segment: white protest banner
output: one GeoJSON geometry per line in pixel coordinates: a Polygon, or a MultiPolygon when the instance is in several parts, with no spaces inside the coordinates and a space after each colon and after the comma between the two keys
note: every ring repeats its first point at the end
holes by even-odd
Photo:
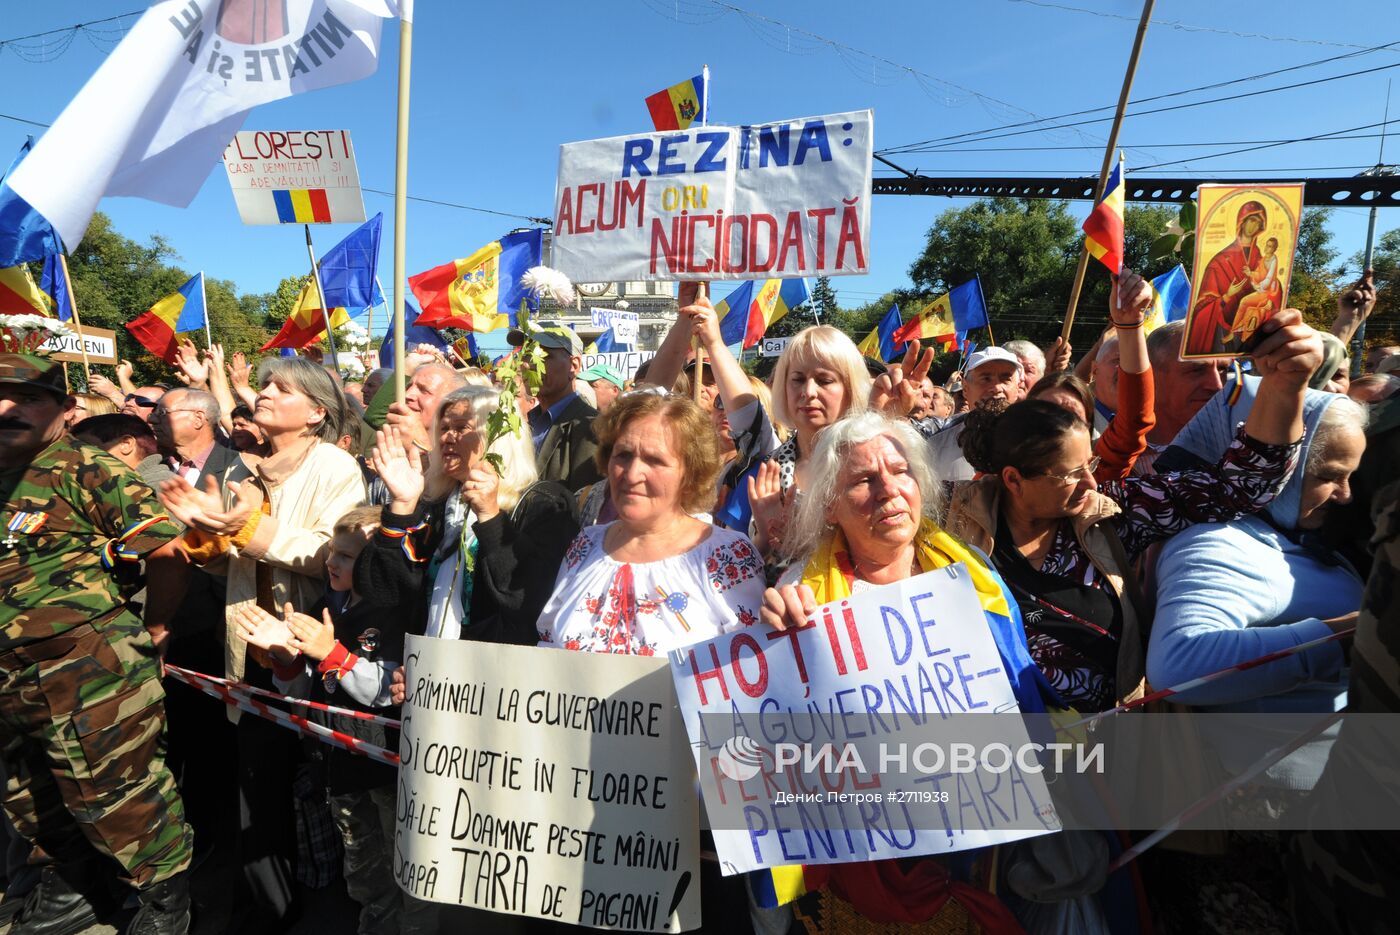
{"type": "Polygon", "coordinates": [[[698,806],[691,760],[665,660],[409,636],[406,648],[407,705],[403,708],[394,867],[400,888],[421,899],[598,928],[677,933],[700,925],[698,806]]]}
{"type": "Polygon", "coordinates": [[[592,325],[596,327],[611,328],[617,341],[626,344],[636,344],[639,330],[639,314],[607,309],[591,308],[592,325]]]}
{"type": "Polygon", "coordinates": [[[632,379],[640,365],[655,356],[655,351],[634,351],[632,352],[616,352],[584,353],[581,358],[581,371],[586,370],[597,364],[606,364],[619,373],[626,379],[632,379]]]}
{"type": "Polygon", "coordinates": [[[773,357],[780,356],[790,340],[790,337],[785,337],[773,338],[763,337],[760,343],[760,356],[765,357],[773,357]]]}
{"type": "Polygon", "coordinates": [[[867,110],[743,127],[693,127],[686,131],[640,134],[561,145],[551,265],[578,280],[709,280],[784,278],[857,274],[868,271],[873,114],[867,110]]]}
{"type": "Polygon", "coordinates": [[[670,653],[679,701],[695,754],[707,812],[724,874],[782,865],[839,863],[946,853],[1048,833],[1061,827],[1044,779],[1031,763],[1014,755],[1035,750],[1019,717],[992,718],[984,714],[1018,712],[1016,699],[966,567],[957,564],[822,606],[810,625],[796,630],[746,630],[670,653]],[[978,749],[1007,748],[1010,765],[959,755],[955,744],[968,740],[968,724],[996,726],[994,740],[978,749]],[[912,741],[934,732],[938,751],[912,741]]]}
{"type": "Polygon", "coordinates": [[[74,363],[84,363],[83,348],[85,344],[88,363],[114,365],[118,363],[115,331],[85,325],[80,329],[69,321],[66,325],[70,332],[60,337],[51,337],[39,345],[40,350],[57,360],[74,363]]]}
{"type": "Polygon", "coordinates": [[[348,130],[307,130],[303,131],[239,131],[225,150],[223,161],[241,218],[244,224],[323,223],[362,222],[366,219],[356,164],[348,130]]]}

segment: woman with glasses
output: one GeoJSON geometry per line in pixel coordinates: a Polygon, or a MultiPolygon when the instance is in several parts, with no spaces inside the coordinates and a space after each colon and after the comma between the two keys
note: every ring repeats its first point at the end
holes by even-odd
{"type": "Polygon", "coordinates": [[[1261,509],[1281,490],[1294,465],[1303,435],[1302,407],[1307,380],[1321,358],[1321,341],[1296,310],[1284,310],[1264,328],[1269,333],[1253,358],[1261,380],[1260,397],[1218,461],[1198,470],[1096,483],[1093,474],[1099,465],[1085,421],[1060,406],[1041,400],[1028,400],[1003,408],[978,409],[968,416],[961,443],[966,458],[983,476],[956,490],[946,523],[950,531],[986,552],[1018,600],[1032,657],[1065,704],[1083,711],[1100,711],[1143,694],[1148,611],[1137,590],[1132,566],[1149,546],[1199,522],[1226,522],[1261,509]]]}

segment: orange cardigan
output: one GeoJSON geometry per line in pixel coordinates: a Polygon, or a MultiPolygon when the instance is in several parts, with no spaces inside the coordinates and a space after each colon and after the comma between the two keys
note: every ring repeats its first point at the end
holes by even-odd
{"type": "Polygon", "coordinates": [[[1146,450],[1148,435],[1155,426],[1154,405],[1154,384],[1150,368],[1139,374],[1120,371],[1118,382],[1118,409],[1107,428],[1096,442],[1094,452],[1101,460],[1094,479],[1099,483],[1125,478],[1130,475],[1135,461],[1146,450]]]}

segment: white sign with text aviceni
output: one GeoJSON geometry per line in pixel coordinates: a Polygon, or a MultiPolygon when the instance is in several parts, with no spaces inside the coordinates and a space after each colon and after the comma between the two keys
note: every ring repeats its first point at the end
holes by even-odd
{"type": "Polygon", "coordinates": [[[698,809],[692,763],[665,660],[409,636],[406,649],[407,704],[403,707],[394,868],[400,887],[420,899],[597,928],[653,932],[681,932],[700,925],[698,809]]]}
{"type": "Polygon", "coordinates": [[[560,153],[551,264],[576,280],[735,280],[859,274],[868,272],[873,116],[868,110],[739,127],[693,127],[685,131],[639,134],[563,145],[560,153]]]}
{"type": "Polygon", "coordinates": [[[966,567],[955,564],[821,606],[805,628],[782,630],[745,630],[670,653],[679,701],[695,755],[706,811],[724,874],[795,864],[831,864],[948,853],[1052,832],[1061,826],[1042,775],[1012,762],[1009,769],[982,768],[974,757],[964,768],[927,747],[949,748],[970,739],[969,724],[995,728],[993,737],[977,735],[992,746],[1016,750],[1033,748],[1020,718],[962,717],[967,714],[1014,713],[1020,709],[966,567]]]}

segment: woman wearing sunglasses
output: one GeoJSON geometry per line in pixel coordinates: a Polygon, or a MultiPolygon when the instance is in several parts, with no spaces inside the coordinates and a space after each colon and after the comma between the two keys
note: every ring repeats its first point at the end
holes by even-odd
{"type": "Polygon", "coordinates": [[[1284,310],[1270,322],[1269,335],[1254,356],[1254,366],[1262,378],[1259,398],[1242,428],[1217,462],[1201,469],[1154,476],[1133,476],[1099,485],[1093,478],[1100,459],[1094,456],[1088,427],[1080,417],[1053,403],[1032,399],[999,409],[977,409],[968,416],[961,443],[966,458],[984,476],[956,490],[945,527],[989,555],[1019,604],[1032,657],[1064,703],[1083,711],[1099,711],[1142,695],[1148,614],[1136,587],[1132,567],[1149,546],[1199,522],[1226,522],[1261,509],[1280,491],[1294,466],[1303,434],[1302,407],[1308,378],[1322,356],[1321,341],[1296,310],[1284,310]]]}

